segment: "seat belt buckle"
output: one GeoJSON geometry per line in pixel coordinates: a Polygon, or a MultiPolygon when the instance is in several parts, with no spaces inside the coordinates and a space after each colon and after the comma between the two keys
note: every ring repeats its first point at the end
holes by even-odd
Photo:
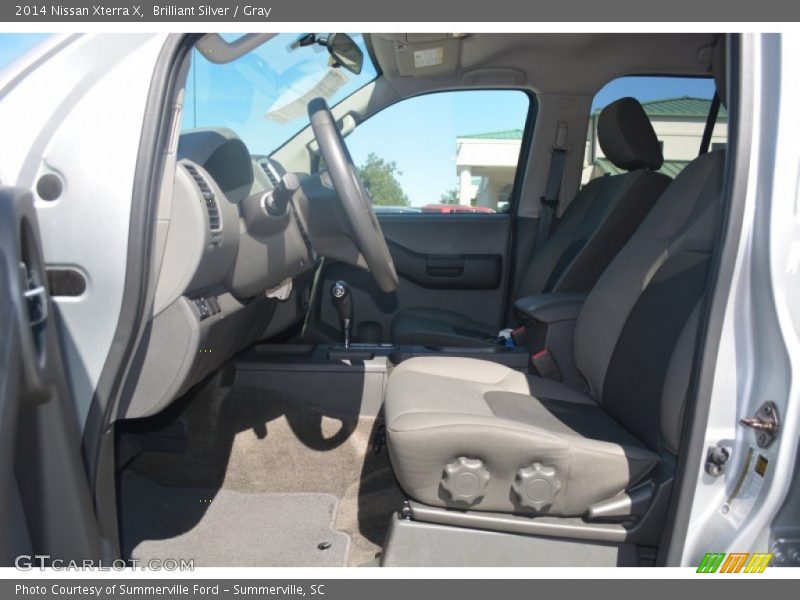
{"type": "Polygon", "coordinates": [[[552,354],[545,348],[531,355],[530,360],[531,367],[535,375],[558,382],[562,382],[562,374],[552,354]]]}

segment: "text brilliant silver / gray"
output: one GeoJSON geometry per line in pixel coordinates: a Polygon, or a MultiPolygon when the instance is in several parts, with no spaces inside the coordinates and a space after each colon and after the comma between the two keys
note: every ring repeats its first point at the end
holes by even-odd
{"type": "Polygon", "coordinates": [[[226,17],[230,18],[239,16],[248,17],[257,17],[268,19],[272,11],[271,7],[258,6],[250,4],[233,6],[220,6],[208,5],[188,6],[166,5],[153,5],[151,14],[155,17],[204,17],[221,18],[226,17]]]}

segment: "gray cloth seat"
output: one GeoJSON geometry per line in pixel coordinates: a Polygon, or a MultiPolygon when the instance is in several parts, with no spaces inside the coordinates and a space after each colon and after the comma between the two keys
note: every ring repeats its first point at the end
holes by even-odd
{"type": "Polygon", "coordinates": [[[404,361],[394,370],[386,395],[386,416],[392,463],[403,488],[411,497],[432,505],[468,508],[470,503],[450,496],[442,487],[442,470],[462,457],[479,458],[490,477],[486,492],[475,508],[503,512],[528,512],[534,509],[519,505],[511,487],[520,468],[538,463],[556,471],[560,487],[552,504],[547,507],[548,514],[579,515],[593,504],[610,497],[643,478],[661,459],[617,423],[589,397],[563,385],[508,369],[498,364],[469,358],[417,359],[404,361]]]}
{"type": "MultiPolygon", "coordinates": [[[[664,161],[658,140],[650,122],[639,102],[632,98],[623,98],[606,106],[598,119],[598,139],[606,157],[618,167],[629,172],[620,175],[599,177],[591,181],[576,195],[554,227],[552,233],[527,266],[516,291],[518,298],[545,292],[588,292],[606,267],[630,237],[670,182],[670,178],[657,172],[664,161]]],[[[470,346],[496,343],[491,340],[497,333],[497,324],[487,324],[474,321],[454,311],[420,307],[400,311],[392,321],[392,340],[397,344],[441,346],[470,346]]]]}
{"type": "Polygon", "coordinates": [[[471,359],[440,357],[413,358],[398,365],[390,375],[385,394],[387,442],[397,480],[409,496],[428,505],[525,514],[583,516],[594,503],[614,497],[642,480],[668,454],[677,454],[702,300],[708,277],[723,182],[724,151],[716,151],[691,162],[677,178],[588,295],[576,321],[573,341],[575,364],[586,383],[584,391],[517,372],[496,363],[471,359]],[[517,491],[529,478],[545,497],[521,499],[517,491]],[[459,496],[458,481],[468,482],[466,495],[459,496]],[[477,497],[469,490],[478,485],[477,497]]]}
{"type": "MultiPolygon", "coordinates": [[[[403,490],[414,500],[433,506],[539,515],[584,516],[593,504],[617,496],[648,477],[658,464],[669,470],[678,454],[702,305],[708,283],[722,205],[725,151],[720,149],[695,159],[680,173],[590,291],[575,323],[573,344],[575,365],[585,380],[585,389],[577,390],[549,380],[525,375],[489,361],[444,357],[416,358],[400,363],[390,374],[385,394],[387,443],[393,468],[403,490]]],[[[719,93],[724,104],[722,48],[719,43],[713,55],[719,93]]]]}

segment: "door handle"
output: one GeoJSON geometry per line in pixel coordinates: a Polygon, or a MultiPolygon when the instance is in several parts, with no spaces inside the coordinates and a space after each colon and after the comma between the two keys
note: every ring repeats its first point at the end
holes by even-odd
{"type": "Polygon", "coordinates": [[[47,301],[47,293],[44,285],[38,285],[38,277],[29,271],[29,266],[24,262],[20,262],[19,266],[20,272],[20,277],[25,287],[23,295],[28,311],[30,325],[34,327],[44,323],[47,319],[48,314],[47,301]]]}
{"type": "Polygon", "coordinates": [[[36,326],[47,321],[47,306],[46,291],[43,286],[38,286],[38,287],[26,290],[23,295],[28,303],[29,313],[31,316],[31,325],[36,326]],[[34,301],[38,300],[38,308],[35,308],[34,301]],[[38,316],[33,316],[37,313],[38,311],[38,316]]]}
{"type": "Polygon", "coordinates": [[[429,255],[426,259],[426,270],[428,275],[434,277],[458,277],[463,275],[465,267],[465,260],[463,256],[441,256],[429,255]]]}

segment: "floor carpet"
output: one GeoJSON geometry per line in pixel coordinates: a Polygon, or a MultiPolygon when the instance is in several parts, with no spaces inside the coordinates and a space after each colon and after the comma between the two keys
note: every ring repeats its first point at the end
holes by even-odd
{"type": "Polygon", "coordinates": [[[222,489],[197,488],[165,486],[129,472],[122,479],[120,488],[132,507],[124,513],[124,529],[130,534],[124,538],[126,555],[143,562],[152,559],[192,559],[195,566],[344,566],[347,560],[350,537],[333,529],[338,503],[337,497],[327,494],[295,493],[245,493],[222,489]]]}
{"type": "MultiPolygon", "coordinates": [[[[352,566],[373,563],[380,552],[392,513],[398,509],[403,497],[394,480],[385,447],[374,448],[373,439],[381,434],[382,424],[379,419],[320,413],[309,406],[288,402],[282,395],[236,386],[198,391],[156,417],[127,425],[119,434],[118,460],[126,464],[119,476],[119,499],[123,546],[128,552],[170,539],[212,531],[223,521],[214,505],[220,497],[220,508],[232,513],[230,519],[235,520],[235,506],[255,512],[285,495],[323,497],[335,500],[332,528],[351,540],[342,562],[352,566]],[[169,516],[172,509],[165,492],[179,496],[176,505],[193,506],[193,499],[207,495],[209,502],[197,502],[177,527],[169,516]],[[168,438],[176,431],[186,431],[184,447],[163,452],[163,447],[176,445],[158,443],[159,435],[168,438]],[[125,478],[133,475],[151,482],[133,493],[125,478]],[[149,502],[153,509],[151,515],[139,515],[141,504],[149,502]],[[212,511],[207,524],[201,523],[212,511]]],[[[319,552],[312,540],[320,536],[323,511],[314,509],[315,526],[307,532],[312,551],[298,550],[296,558],[304,557],[306,566],[327,565],[334,548],[319,552]]],[[[251,517],[249,532],[245,522],[232,531],[241,533],[242,545],[249,536],[276,530],[272,523],[283,518],[267,513],[261,518],[251,517]]],[[[250,565],[246,550],[229,564],[250,565]]],[[[265,567],[272,564],[268,548],[262,548],[265,567]]],[[[302,525],[291,516],[293,525],[284,531],[302,525]]],[[[276,547],[280,548],[280,537],[274,532],[276,547]]],[[[306,509],[293,511],[302,517],[306,509]]]]}

